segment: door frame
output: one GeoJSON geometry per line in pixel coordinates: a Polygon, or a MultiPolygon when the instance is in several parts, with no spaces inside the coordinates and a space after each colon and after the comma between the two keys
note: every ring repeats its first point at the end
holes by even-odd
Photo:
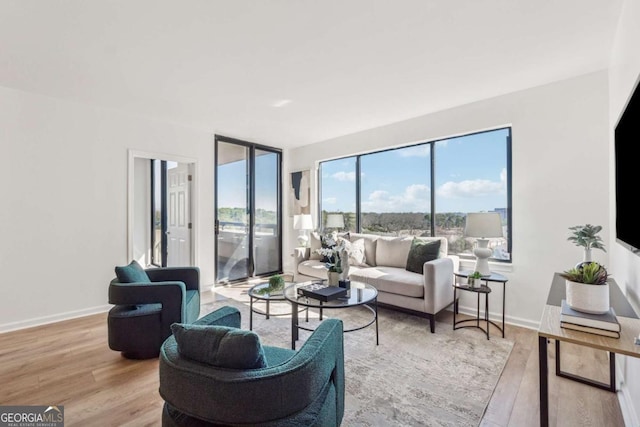
{"type": "Polygon", "coordinates": [[[217,189],[218,183],[218,142],[230,143],[240,145],[249,148],[249,160],[248,158],[250,180],[248,205],[250,211],[248,228],[249,230],[248,240],[250,250],[248,251],[249,261],[249,266],[246,278],[231,280],[227,283],[239,282],[259,276],[255,276],[255,250],[254,246],[255,222],[255,150],[262,150],[279,154],[278,171],[278,196],[277,205],[279,217],[277,226],[278,240],[279,261],[277,269],[272,272],[266,272],[260,276],[266,276],[283,272],[283,235],[282,235],[284,215],[282,211],[283,207],[283,187],[282,183],[283,177],[282,171],[283,153],[281,149],[225,136],[216,134],[214,140],[214,217],[215,263],[216,267],[215,276],[215,286],[227,282],[218,282],[218,263],[218,193],[217,189]]]}
{"type": "Polygon", "coordinates": [[[171,161],[189,164],[192,169],[193,179],[191,183],[190,207],[192,223],[191,238],[191,265],[199,265],[198,240],[198,198],[197,199],[199,181],[198,176],[198,163],[197,159],[176,155],[164,153],[144,151],[128,149],[127,179],[127,260],[134,260],[134,230],[135,202],[134,198],[135,192],[135,159],[142,159],[148,160],[153,159],[171,161]]]}

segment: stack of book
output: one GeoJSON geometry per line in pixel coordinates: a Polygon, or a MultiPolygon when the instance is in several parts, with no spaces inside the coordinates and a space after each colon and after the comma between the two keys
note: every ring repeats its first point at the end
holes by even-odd
{"type": "Polygon", "coordinates": [[[620,338],[621,326],[617,319],[614,309],[610,307],[609,311],[603,314],[591,314],[581,312],[571,309],[563,298],[562,302],[560,319],[562,328],[570,329],[615,338],[620,338]]]}
{"type": "Polygon", "coordinates": [[[311,284],[300,286],[297,290],[299,295],[302,295],[307,297],[316,299],[321,301],[326,302],[345,296],[347,293],[347,289],[335,286],[329,286],[324,283],[311,283],[311,284]]]}

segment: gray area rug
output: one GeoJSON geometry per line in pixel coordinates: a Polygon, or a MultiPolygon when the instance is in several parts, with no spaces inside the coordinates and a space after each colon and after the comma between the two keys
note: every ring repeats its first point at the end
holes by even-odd
{"type": "MultiPolygon", "coordinates": [[[[346,388],[344,426],[478,426],[514,344],[497,336],[488,341],[481,331],[474,329],[460,329],[453,332],[451,324],[437,323],[435,334],[430,333],[427,319],[388,309],[379,308],[379,345],[375,346],[375,325],[358,331],[346,333],[344,337],[346,388]]],[[[271,316],[269,320],[258,314],[253,314],[253,329],[260,337],[263,344],[288,348],[291,346],[290,304],[283,302],[271,303],[271,313],[282,316],[271,316]]],[[[230,305],[240,308],[243,328],[249,328],[249,299],[247,293],[249,286],[230,286],[214,290],[217,294],[227,298],[203,306],[202,316],[221,306],[230,305]]],[[[335,310],[325,310],[325,315],[342,319],[346,330],[367,323],[372,314],[363,307],[335,310]]],[[[318,325],[318,314],[311,310],[308,326],[318,325]]],[[[310,332],[300,331],[300,338],[295,347],[300,348],[310,332]]],[[[262,303],[256,309],[265,309],[262,303]]],[[[300,321],[305,318],[301,312],[300,321]]]]}

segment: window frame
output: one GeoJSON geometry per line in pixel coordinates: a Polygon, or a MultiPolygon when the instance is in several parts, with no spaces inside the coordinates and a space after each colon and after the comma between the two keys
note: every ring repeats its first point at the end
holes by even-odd
{"type": "MultiPolygon", "coordinates": [[[[373,151],[329,159],[318,162],[318,200],[317,200],[319,224],[321,224],[323,208],[322,203],[322,174],[323,163],[355,158],[355,225],[357,234],[362,232],[361,189],[361,161],[364,156],[408,148],[429,145],[430,179],[429,188],[434,189],[436,181],[436,144],[441,141],[470,136],[502,130],[507,130],[505,153],[506,159],[506,235],[506,239],[509,259],[489,258],[491,262],[513,264],[512,227],[512,142],[513,130],[512,125],[505,125],[484,130],[464,133],[400,146],[396,146],[373,151]]],[[[437,237],[436,230],[436,216],[437,212],[435,191],[430,191],[430,237],[437,237]]],[[[473,260],[474,256],[470,254],[460,253],[456,255],[463,260],[473,260]]]]}

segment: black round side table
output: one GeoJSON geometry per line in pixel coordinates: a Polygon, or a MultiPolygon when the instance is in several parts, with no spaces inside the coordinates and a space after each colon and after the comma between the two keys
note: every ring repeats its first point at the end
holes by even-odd
{"type": "Polygon", "coordinates": [[[502,334],[503,339],[505,336],[505,293],[507,278],[501,274],[495,273],[476,279],[476,283],[474,286],[458,283],[459,278],[467,279],[474,272],[470,270],[462,270],[453,274],[457,277],[454,281],[454,310],[453,329],[467,328],[471,327],[481,329],[490,340],[490,325],[494,325],[502,334]],[[456,319],[458,311],[458,290],[463,291],[473,292],[477,294],[477,307],[476,318],[460,320],[456,319]],[[502,283],[503,287],[502,310],[502,325],[499,325],[489,319],[489,295],[492,291],[488,284],[490,282],[502,283]],[[483,319],[480,316],[480,296],[484,295],[485,303],[483,319]]]}

